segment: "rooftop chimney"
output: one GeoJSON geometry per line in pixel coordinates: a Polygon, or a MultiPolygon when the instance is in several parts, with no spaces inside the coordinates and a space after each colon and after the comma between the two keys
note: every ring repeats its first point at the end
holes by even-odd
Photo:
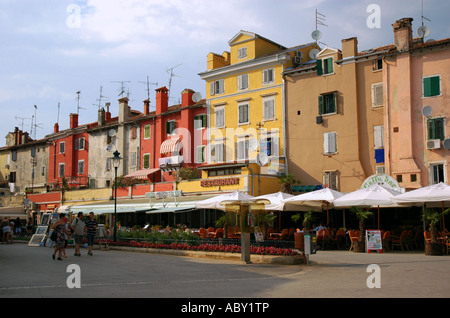
{"type": "Polygon", "coordinates": [[[151,100],[147,99],[143,101],[144,103],[144,115],[148,115],[150,111],[150,101],[151,100]]]}
{"type": "Polygon", "coordinates": [[[129,99],[126,97],[124,97],[119,99],[119,123],[122,123],[128,120],[130,113],[130,106],[129,108],[128,103],[129,99]]]}
{"type": "Polygon", "coordinates": [[[54,133],[60,132],[59,131],[59,124],[57,123],[55,123],[54,128],[54,133]]]}
{"type": "Polygon", "coordinates": [[[192,101],[192,96],[194,93],[194,91],[190,89],[184,89],[181,94],[182,94],[182,107],[186,107],[194,104],[193,99],[192,101]]]}
{"type": "Polygon", "coordinates": [[[105,117],[105,121],[107,122],[111,120],[111,114],[109,109],[110,105],[110,102],[106,102],[105,104],[106,110],[105,117]]]}
{"type": "Polygon", "coordinates": [[[395,46],[399,52],[404,52],[409,51],[412,47],[412,24],[413,18],[403,18],[398,20],[393,24],[393,28],[395,41],[395,46]]]}
{"type": "Polygon", "coordinates": [[[168,90],[165,86],[155,90],[156,92],[156,114],[158,115],[167,111],[168,109],[168,90]]]}
{"type": "Polygon", "coordinates": [[[78,114],[72,113],[70,115],[70,128],[73,129],[78,127],[78,114]]]}
{"type": "Polygon", "coordinates": [[[351,57],[353,57],[357,55],[358,51],[357,44],[358,42],[356,37],[351,37],[353,38],[344,39],[340,42],[342,42],[342,58],[351,57]]]}
{"type": "Polygon", "coordinates": [[[98,125],[101,126],[105,124],[105,110],[106,109],[102,108],[98,110],[98,125]]]}

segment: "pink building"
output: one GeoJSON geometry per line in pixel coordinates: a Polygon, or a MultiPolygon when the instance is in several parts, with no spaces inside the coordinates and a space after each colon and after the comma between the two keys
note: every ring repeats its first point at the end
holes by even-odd
{"type": "Polygon", "coordinates": [[[383,81],[385,105],[384,127],[385,139],[385,165],[386,173],[396,178],[400,186],[409,189],[413,189],[441,182],[449,183],[450,131],[450,39],[425,41],[421,38],[413,39],[412,18],[404,18],[393,24],[395,43],[383,59],[383,81]]]}

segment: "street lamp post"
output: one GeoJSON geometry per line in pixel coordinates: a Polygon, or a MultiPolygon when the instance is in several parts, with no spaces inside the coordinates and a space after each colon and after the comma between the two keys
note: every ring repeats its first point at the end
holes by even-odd
{"type": "Polygon", "coordinates": [[[115,180],[114,185],[115,190],[114,197],[114,238],[113,236],[114,242],[117,242],[117,171],[120,164],[120,154],[117,150],[113,153],[114,157],[112,159],[114,168],[115,170],[115,180]]]}

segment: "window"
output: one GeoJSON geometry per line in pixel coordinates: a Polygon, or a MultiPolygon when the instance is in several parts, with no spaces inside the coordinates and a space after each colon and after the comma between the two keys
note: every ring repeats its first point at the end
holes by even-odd
{"type": "Polygon", "coordinates": [[[130,132],[130,139],[136,139],[137,137],[137,127],[131,127],[130,132]]]}
{"type": "Polygon", "coordinates": [[[17,150],[13,150],[11,153],[12,155],[12,159],[10,160],[14,161],[17,161],[17,150]]]}
{"type": "Polygon", "coordinates": [[[197,129],[201,129],[206,127],[207,126],[206,119],[207,119],[206,114],[202,114],[194,117],[194,128],[197,129]]]}
{"type": "Polygon", "coordinates": [[[197,152],[196,163],[204,163],[205,161],[205,146],[197,146],[197,152]]]}
{"type": "Polygon", "coordinates": [[[319,115],[336,113],[337,112],[336,107],[336,92],[334,92],[325,94],[319,96],[319,115]]]}
{"type": "Polygon", "coordinates": [[[248,74],[242,74],[237,77],[238,83],[238,90],[245,90],[249,88],[248,74]]]}
{"type": "Polygon", "coordinates": [[[80,138],[79,139],[79,150],[84,150],[85,148],[85,139],[86,138],[82,137],[80,138]]]}
{"type": "Polygon", "coordinates": [[[166,122],[166,133],[170,135],[172,134],[175,129],[175,121],[173,120],[166,122]]]}
{"type": "Polygon", "coordinates": [[[430,179],[431,184],[436,184],[441,182],[445,182],[444,177],[444,165],[442,164],[431,164],[430,167],[430,179]]]}
{"type": "Polygon", "coordinates": [[[107,157],[106,160],[106,171],[110,171],[111,169],[112,163],[112,159],[111,157],[107,157]]]}
{"type": "Polygon", "coordinates": [[[333,154],[337,152],[336,139],[336,132],[331,132],[329,133],[324,133],[324,154],[333,154]]]}
{"type": "Polygon", "coordinates": [[[249,122],[249,107],[248,103],[244,103],[246,104],[242,104],[238,105],[238,123],[241,124],[248,124],[249,122]]]}
{"type": "Polygon", "coordinates": [[[377,149],[384,148],[384,125],[380,125],[378,126],[374,126],[374,148],[377,149]]]}
{"type": "Polygon", "coordinates": [[[241,139],[243,140],[238,140],[236,143],[235,152],[236,160],[248,160],[249,156],[249,140],[247,139],[241,139]]]}
{"type": "Polygon", "coordinates": [[[444,129],[444,118],[432,118],[434,119],[429,119],[427,120],[428,136],[428,140],[432,140],[437,139],[444,140],[445,136],[444,129]]]}
{"type": "Polygon", "coordinates": [[[384,105],[383,104],[383,85],[382,83],[378,83],[376,84],[372,84],[371,88],[372,92],[372,107],[376,107],[384,105]]]}
{"type": "Polygon", "coordinates": [[[323,181],[324,187],[327,187],[333,190],[338,190],[338,171],[327,171],[323,173],[323,181]]]}
{"type": "Polygon", "coordinates": [[[36,148],[32,147],[34,148],[31,148],[30,152],[31,150],[31,157],[33,157],[33,159],[36,155],[36,148]]]}
{"type": "Polygon", "coordinates": [[[215,127],[217,128],[221,128],[225,126],[224,113],[224,107],[217,108],[216,106],[214,113],[215,115],[215,127]]]}
{"type": "Polygon", "coordinates": [[[271,69],[267,69],[263,70],[263,85],[265,85],[269,84],[274,83],[274,68],[269,68],[271,69]]]}
{"type": "Polygon", "coordinates": [[[79,162],[78,160],[78,175],[80,175],[84,174],[84,160],[80,160],[79,162]]]}
{"type": "Polygon", "coordinates": [[[221,80],[212,81],[210,84],[210,93],[211,95],[222,94],[224,93],[224,79],[219,79],[221,80]]]}
{"type": "Polygon", "coordinates": [[[241,47],[243,48],[239,48],[238,51],[238,59],[242,59],[247,57],[247,47],[241,47]]]}
{"type": "Polygon", "coordinates": [[[317,74],[320,75],[324,75],[333,73],[333,58],[329,57],[331,58],[321,59],[323,60],[317,60],[317,74]]]}
{"type": "Polygon", "coordinates": [[[143,169],[149,169],[150,167],[150,154],[148,153],[144,154],[143,155],[143,169]]]}
{"type": "Polygon", "coordinates": [[[264,120],[270,120],[275,119],[275,99],[272,95],[272,97],[264,98],[263,101],[263,116],[264,120]]]}
{"type": "Polygon", "coordinates": [[[60,142],[59,145],[59,152],[60,154],[64,154],[65,152],[65,142],[60,142]]]}
{"type": "Polygon", "coordinates": [[[260,149],[260,153],[264,153],[268,156],[278,156],[279,154],[279,143],[278,138],[279,137],[274,134],[269,134],[269,135],[262,139],[261,138],[260,149]]]}
{"type": "Polygon", "coordinates": [[[428,97],[437,96],[441,94],[440,89],[440,77],[438,74],[437,76],[423,77],[423,97],[428,97]]]}
{"type": "Polygon", "coordinates": [[[373,61],[373,69],[374,71],[381,70],[382,70],[383,66],[383,62],[382,59],[377,59],[373,61]]]}
{"type": "Polygon", "coordinates": [[[223,143],[219,143],[214,145],[214,148],[213,153],[214,151],[213,157],[215,162],[225,162],[225,155],[226,151],[225,144],[223,143]]]}
{"type": "Polygon", "coordinates": [[[144,139],[150,139],[151,137],[151,125],[145,125],[144,128],[144,139]]]}
{"type": "Polygon", "coordinates": [[[61,178],[65,177],[65,165],[64,163],[60,163],[59,166],[59,175],[58,173],[59,178],[61,178]]]}
{"type": "Polygon", "coordinates": [[[132,152],[130,155],[130,167],[134,168],[135,167],[137,166],[137,154],[136,152],[132,152]]]}

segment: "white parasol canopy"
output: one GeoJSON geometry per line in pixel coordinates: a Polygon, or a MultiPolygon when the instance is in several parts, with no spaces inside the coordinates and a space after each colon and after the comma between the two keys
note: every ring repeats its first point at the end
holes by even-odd
{"type": "Polygon", "coordinates": [[[441,183],[435,184],[414,190],[401,194],[392,197],[392,201],[400,203],[416,203],[439,202],[443,202],[450,201],[450,186],[442,182],[441,183]]]}
{"type": "Polygon", "coordinates": [[[376,184],[370,187],[360,189],[344,195],[334,201],[334,207],[340,207],[359,206],[363,207],[382,206],[396,206],[396,203],[391,200],[392,197],[396,196],[402,193],[393,189],[376,184]]]}
{"type": "Polygon", "coordinates": [[[293,195],[282,192],[279,192],[275,193],[259,196],[254,198],[254,199],[257,203],[259,200],[267,200],[271,203],[265,205],[265,210],[270,210],[283,211],[284,206],[283,201],[284,200],[294,197],[293,195]]]}
{"type": "Polygon", "coordinates": [[[285,210],[289,211],[293,211],[301,209],[304,210],[311,210],[322,211],[323,204],[325,204],[329,207],[332,207],[335,200],[343,196],[344,194],[340,192],[333,190],[329,188],[323,188],[325,189],[316,190],[292,197],[283,201],[284,206],[285,210]]]}
{"type": "Polygon", "coordinates": [[[235,191],[235,192],[218,195],[212,198],[207,199],[196,203],[196,209],[216,209],[225,211],[225,204],[241,203],[254,202],[255,197],[244,193],[239,191],[235,191]]]}

